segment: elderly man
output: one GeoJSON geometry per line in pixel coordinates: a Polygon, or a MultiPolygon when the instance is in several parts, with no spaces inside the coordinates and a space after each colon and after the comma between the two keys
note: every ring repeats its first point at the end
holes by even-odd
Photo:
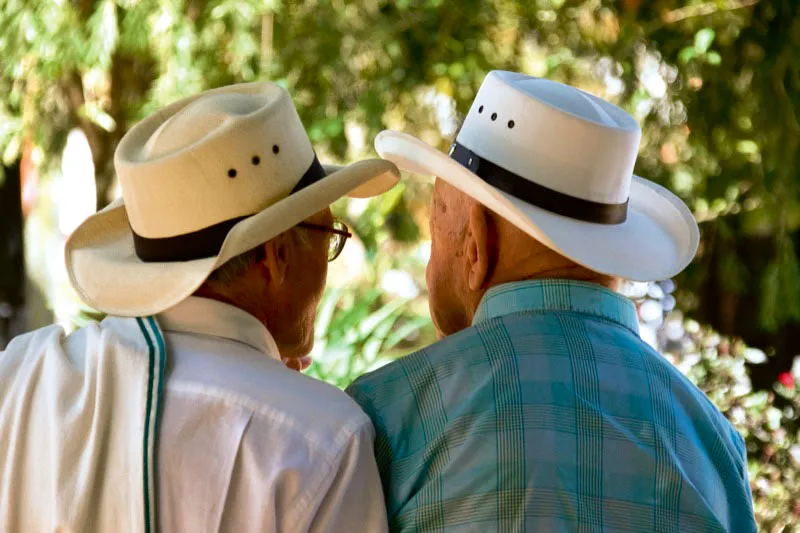
{"type": "Polygon", "coordinates": [[[699,238],[695,221],[683,203],[663,188],[632,175],[641,131],[632,117],[609,103],[562,84],[508,72],[491,72],[480,89],[448,157],[407,134],[384,132],[375,141],[379,154],[408,170],[437,176],[431,210],[432,251],[427,273],[432,318],[444,340],[357,380],[348,390],[376,424],[376,452],[392,531],[755,531],[743,440],[702,393],[639,337],[635,305],[615,292],[620,278],[640,280],[665,279],[681,271],[694,255],[699,238]]]}
{"type": "Polygon", "coordinates": [[[363,161],[344,168],[323,168],[316,157],[287,91],[269,82],[221,88],[177,102],[141,122],[122,139],[114,158],[124,198],[87,220],[68,240],[66,258],[72,283],[86,303],[112,315],[67,337],[57,325],[14,339],[0,361],[0,531],[30,533],[60,531],[147,532],[298,532],[385,531],[385,509],[373,453],[374,430],[368,418],[346,394],[285,367],[299,368],[312,347],[315,310],[326,282],[327,262],[337,257],[349,233],[333,219],[328,205],[343,195],[372,196],[392,187],[399,177],[395,165],[381,160],[363,161]]]}

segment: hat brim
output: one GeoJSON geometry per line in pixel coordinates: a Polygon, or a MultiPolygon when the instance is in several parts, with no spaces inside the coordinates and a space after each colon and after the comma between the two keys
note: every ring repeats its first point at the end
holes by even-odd
{"type": "Polygon", "coordinates": [[[373,159],[358,162],[345,167],[325,166],[328,176],[241,221],[230,230],[217,256],[197,260],[178,262],[143,262],[136,256],[131,230],[123,201],[117,200],[82,223],[68,239],[65,248],[65,258],[70,281],[85,303],[106,313],[119,316],[145,316],[158,313],[175,305],[196,291],[211,272],[235,256],[266,242],[345,196],[364,198],[381,194],[394,186],[400,177],[396,167],[388,161],[373,159]]]}
{"type": "Polygon", "coordinates": [[[400,132],[385,131],[376,136],[375,147],[381,157],[393,162],[403,170],[425,175],[432,175],[444,180],[480,202],[542,243],[577,263],[597,272],[636,281],[650,281],[668,279],[683,270],[693,259],[699,242],[699,233],[695,219],[684,203],[667,189],[634,175],[631,184],[627,220],[621,224],[611,225],[585,222],[553,213],[518,199],[490,185],[447,155],[414,137],[400,132]]]}

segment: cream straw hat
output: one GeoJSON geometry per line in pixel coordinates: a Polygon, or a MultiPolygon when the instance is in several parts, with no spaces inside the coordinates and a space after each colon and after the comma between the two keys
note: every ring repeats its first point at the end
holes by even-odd
{"type": "Polygon", "coordinates": [[[175,305],[193,293],[213,271],[228,260],[267,241],[323,209],[342,196],[367,197],[383,193],[397,183],[400,174],[390,161],[364,160],[345,167],[323,167],[317,159],[287,90],[267,82],[236,85],[209,91],[174,103],[143,120],[126,134],[115,152],[115,165],[122,189],[122,198],[86,220],[68,239],[65,254],[70,280],[82,299],[89,305],[107,313],[122,316],[152,315],[175,305]]]}

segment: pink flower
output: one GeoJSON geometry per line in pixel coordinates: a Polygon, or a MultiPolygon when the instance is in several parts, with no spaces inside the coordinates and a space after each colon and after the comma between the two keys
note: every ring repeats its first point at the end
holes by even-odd
{"type": "Polygon", "coordinates": [[[778,375],[778,381],[785,387],[789,389],[794,389],[795,385],[795,381],[794,377],[791,372],[783,372],[778,375]]]}

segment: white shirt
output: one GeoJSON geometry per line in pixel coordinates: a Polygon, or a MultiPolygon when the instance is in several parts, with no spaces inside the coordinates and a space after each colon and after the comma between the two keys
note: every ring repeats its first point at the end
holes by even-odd
{"type": "Polygon", "coordinates": [[[387,532],[387,523],[381,485],[373,453],[374,430],[367,416],[343,391],[284,367],[270,333],[256,318],[235,307],[209,299],[192,297],[156,317],[165,335],[168,360],[156,449],[156,489],[158,532],[387,532]]]}

